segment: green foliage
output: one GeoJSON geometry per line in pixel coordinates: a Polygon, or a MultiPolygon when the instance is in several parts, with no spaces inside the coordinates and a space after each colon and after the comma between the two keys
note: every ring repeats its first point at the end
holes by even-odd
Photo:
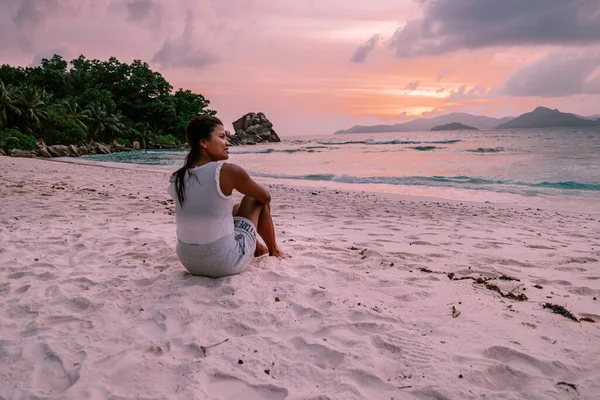
{"type": "Polygon", "coordinates": [[[153,138],[153,142],[157,145],[177,144],[179,141],[176,137],[171,134],[166,134],[168,135],[158,135],[153,138]]]}
{"type": "Polygon", "coordinates": [[[87,137],[85,129],[79,124],[68,114],[61,110],[54,111],[51,111],[48,115],[45,132],[46,132],[44,139],[48,145],[63,144],[61,145],[78,144],[85,142],[87,137]]]}
{"type": "Polygon", "coordinates": [[[201,94],[195,94],[188,90],[179,89],[173,96],[174,105],[177,117],[176,126],[177,130],[176,132],[181,140],[185,140],[185,129],[189,121],[196,116],[200,114],[215,115],[216,111],[205,108],[211,103],[201,94]]]}
{"type": "Polygon", "coordinates": [[[29,85],[41,88],[50,93],[55,97],[61,99],[66,97],[70,93],[69,76],[67,70],[68,63],[59,55],[55,55],[49,60],[45,58],[41,60],[41,65],[36,67],[29,68],[27,72],[27,80],[29,85]]]}
{"type": "Polygon", "coordinates": [[[25,84],[27,80],[27,71],[22,67],[13,67],[4,63],[0,68],[0,81],[3,81],[7,85],[19,86],[25,84]]]}
{"type": "Polygon", "coordinates": [[[30,135],[22,133],[15,129],[4,129],[0,131],[0,147],[9,149],[33,150],[38,148],[37,143],[35,138],[30,135]]]}
{"type": "Polygon", "coordinates": [[[90,88],[81,93],[77,98],[78,103],[81,107],[85,108],[93,104],[99,104],[108,109],[115,109],[116,105],[111,92],[105,89],[90,88]]]}
{"type": "Polygon", "coordinates": [[[0,66],[0,127],[15,127],[38,138],[43,138],[49,143],[71,144],[87,140],[110,141],[120,138],[125,141],[140,140],[144,143],[151,141],[158,143],[154,138],[176,143],[185,139],[185,126],[197,114],[215,115],[215,111],[207,108],[210,103],[203,95],[180,89],[173,93],[173,88],[160,73],[151,70],[147,63],[135,59],[131,64],[123,63],[112,57],[105,61],[94,59],[86,59],[83,55],[68,62],[58,54],[49,59],[42,59],[40,65],[26,68],[7,65],[0,66]]]}
{"type": "Polygon", "coordinates": [[[20,109],[16,106],[15,102],[16,102],[17,91],[12,85],[5,86],[3,82],[0,79],[0,127],[7,125],[9,122],[9,118],[12,114],[12,116],[17,117],[21,115],[20,109]]]}
{"type": "Polygon", "coordinates": [[[119,112],[113,113],[108,109],[100,104],[92,103],[86,110],[85,120],[89,130],[88,132],[94,140],[101,141],[109,140],[116,136],[120,136],[121,132],[124,128],[124,124],[121,122],[122,116],[119,112]]]}
{"type": "Polygon", "coordinates": [[[117,137],[115,140],[119,145],[124,146],[131,146],[132,144],[132,142],[128,139],[120,137],[117,137]]]}
{"type": "Polygon", "coordinates": [[[35,135],[39,133],[43,125],[43,123],[48,117],[48,113],[54,107],[52,96],[44,90],[34,86],[27,86],[15,92],[15,99],[14,103],[20,112],[20,117],[18,125],[21,131],[27,131],[35,135]]]}

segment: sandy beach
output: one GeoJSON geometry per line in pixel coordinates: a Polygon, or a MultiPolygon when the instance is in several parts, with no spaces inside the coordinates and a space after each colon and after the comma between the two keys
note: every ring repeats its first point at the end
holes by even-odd
{"type": "Polygon", "coordinates": [[[244,274],[218,279],[189,276],[174,254],[175,240],[174,207],[166,192],[168,174],[30,159],[0,158],[0,399],[320,399],[600,399],[600,205],[596,214],[527,208],[295,187],[270,184],[276,228],[282,249],[294,257],[288,261],[265,257],[254,260],[244,274]],[[563,306],[577,321],[552,311],[548,304],[563,306]]]}

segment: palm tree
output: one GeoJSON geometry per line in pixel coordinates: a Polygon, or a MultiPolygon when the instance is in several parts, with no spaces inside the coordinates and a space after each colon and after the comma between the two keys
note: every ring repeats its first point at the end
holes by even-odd
{"type": "Polygon", "coordinates": [[[18,107],[15,106],[15,101],[17,89],[10,85],[6,86],[0,80],[0,127],[5,126],[8,122],[8,118],[11,113],[17,116],[21,115],[21,112],[18,107]]]}
{"type": "Polygon", "coordinates": [[[62,102],[63,107],[66,112],[70,115],[75,122],[77,124],[86,130],[88,129],[87,125],[84,122],[89,114],[87,110],[83,110],[75,98],[68,98],[62,102]]]}
{"type": "Polygon", "coordinates": [[[119,134],[125,127],[121,121],[122,117],[119,112],[113,114],[108,111],[105,106],[103,106],[97,103],[91,103],[81,115],[88,127],[90,135],[97,141],[103,141],[105,138],[107,133],[115,135],[119,134]]]}
{"type": "Polygon", "coordinates": [[[29,132],[39,131],[42,126],[42,122],[48,118],[48,113],[52,108],[52,95],[35,87],[27,86],[15,94],[17,94],[15,104],[23,117],[25,125],[25,130],[29,132]]]}
{"type": "Polygon", "coordinates": [[[9,129],[5,130],[0,130],[0,149],[9,146],[9,142],[10,143],[18,142],[18,138],[14,136],[11,136],[13,130],[9,129]]]}
{"type": "Polygon", "coordinates": [[[146,122],[139,122],[135,124],[135,128],[137,132],[139,137],[141,138],[143,147],[144,148],[144,152],[147,153],[147,140],[151,140],[152,134],[149,128],[150,128],[149,124],[146,122]]]}

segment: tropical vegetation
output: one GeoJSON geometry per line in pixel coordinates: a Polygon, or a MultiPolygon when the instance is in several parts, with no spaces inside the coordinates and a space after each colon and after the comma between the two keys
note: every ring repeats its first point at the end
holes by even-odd
{"type": "Polygon", "coordinates": [[[181,89],[174,91],[172,85],[159,73],[151,70],[147,63],[135,59],[131,64],[123,63],[112,57],[105,61],[87,59],[82,55],[68,62],[59,55],[55,55],[50,59],[42,59],[41,65],[30,67],[13,66],[6,64],[0,66],[0,148],[16,148],[27,150],[35,148],[37,141],[43,140],[47,144],[84,144],[92,142],[117,143],[130,146],[133,141],[140,141],[145,147],[148,142],[158,145],[177,144],[185,140],[184,128],[189,120],[199,114],[215,115],[215,111],[208,108],[210,102],[202,95],[181,89]]]}

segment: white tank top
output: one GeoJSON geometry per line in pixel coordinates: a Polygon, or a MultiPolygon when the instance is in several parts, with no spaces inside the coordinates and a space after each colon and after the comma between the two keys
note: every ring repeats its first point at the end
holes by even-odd
{"type": "Polygon", "coordinates": [[[185,200],[182,207],[177,197],[175,183],[171,182],[168,191],[175,202],[176,212],[177,237],[182,243],[202,245],[210,243],[230,234],[234,231],[232,211],[233,207],[232,197],[224,195],[220,187],[220,172],[224,161],[208,163],[199,167],[190,168],[185,175],[185,200]]]}

